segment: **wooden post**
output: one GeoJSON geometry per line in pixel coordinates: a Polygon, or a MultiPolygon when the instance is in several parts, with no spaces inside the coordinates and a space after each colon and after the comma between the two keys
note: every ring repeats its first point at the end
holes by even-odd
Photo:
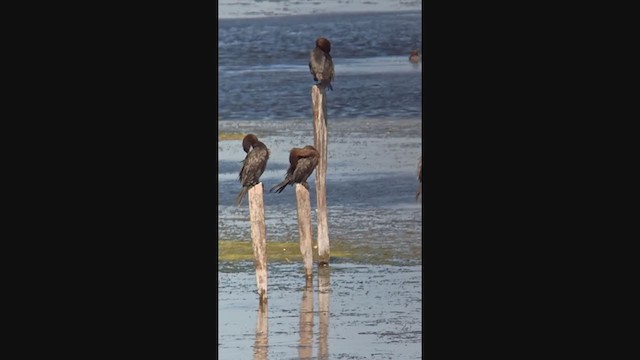
{"type": "Polygon", "coordinates": [[[311,93],[312,97],[313,124],[314,130],[314,145],[320,155],[315,176],[317,200],[317,214],[318,230],[317,237],[319,264],[324,265],[328,264],[330,256],[330,250],[328,232],[328,226],[326,196],[327,149],[328,140],[326,112],[326,90],[313,84],[311,93]]]}
{"type": "Polygon", "coordinates": [[[297,207],[298,223],[300,239],[300,250],[303,257],[303,261],[305,270],[305,274],[308,279],[312,277],[313,258],[312,241],[311,208],[310,197],[308,190],[302,184],[296,183],[295,187],[297,203],[297,207]]]}
{"type": "Polygon", "coordinates": [[[329,307],[330,285],[330,267],[322,267],[318,269],[318,295],[319,317],[319,332],[318,336],[319,338],[318,359],[328,359],[328,343],[329,321],[330,311],[329,307]]]}
{"type": "Polygon", "coordinates": [[[256,332],[254,346],[254,359],[259,360],[257,359],[264,360],[268,359],[268,318],[267,303],[260,301],[259,304],[257,321],[256,328],[256,332]]]}
{"type": "Polygon", "coordinates": [[[267,301],[267,264],[266,241],[266,231],[263,201],[263,184],[259,183],[248,190],[249,207],[250,213],[251,232],[256,272],[256,278],[259,297],[261,303],[267,301]]]}
{"type": "Polygon", "coordinates": [[[313,284],[311,279],[307,278],[306,285],[304,290],[300,307],[300,315],[299,326],[300,338],[298,348],[299,359],[310,359],[312,356],[313,345],[312,347],[314,321],[313,304],[313,284]]]}

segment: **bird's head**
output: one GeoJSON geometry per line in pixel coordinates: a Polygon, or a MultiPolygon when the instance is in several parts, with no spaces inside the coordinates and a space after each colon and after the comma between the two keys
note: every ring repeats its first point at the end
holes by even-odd
{"type": "Polygon", "coordinates": [[[253,134],[249,134],[244,137],[242,142],[243,150],[247,153],[248,153],[253,145],[258,142],[258,138],[253,134]]]}
{"type": "Polygon", "coordinates": [[[329,40],[325,38],[321,37],[316,40],[316,47],[320,48],[322,50],[327,53],[330,53],[331,49],[331,44],[329,40]]]}

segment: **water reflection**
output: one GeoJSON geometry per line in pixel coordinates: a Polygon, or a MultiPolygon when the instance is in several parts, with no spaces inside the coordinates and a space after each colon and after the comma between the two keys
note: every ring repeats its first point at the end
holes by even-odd
{"type": "MultiPolygon", "coordinates": [[[[302,297],[300,305],[299,327],[298,358],[301,360],[307,360],[314,359],[325,360],[329,359],[328,337],[329,329],[329,321],[330,311],[329,306],[330,292],[330,270],[328,266],[320,266],[318,269],[318,313],[319,320],[318,339],[318,351],[316,359],[313,355],[314,317],[314,295],[313,278],[307,278],[305,286],[302,292],[302,297]]],[[[259,301],[254,346],[254,360],[268,360],[268,352],[269,348],[268,339],[268,317],[267,302],[259,301]]]]}
{"type": "Polygon", "coordinates": [[[318,266],[318,294],[319,316],[319,334],[318,357],[319,360],[328,359],[328,342],[329,320],[329,306],[330,284],[330,270],[329,266],[318,266]]]}
{"type": "Polygon", "coordinates": [[[254,360],[268,360],[268,319],[267,302],[259,301],[258,315],[257,318],[256,333],[254,347],[254,360]]]}
{"type": "Polygon", "coordinates": [[[298,350],[298,355],[299,359],[312,359],[313,344],[312,346],[314,318],[313,309],[313,282],[311,278],[307,278],[306,285],[303,292],[300,308],[300,315],[299,326],[300,336],[298,350]]]}

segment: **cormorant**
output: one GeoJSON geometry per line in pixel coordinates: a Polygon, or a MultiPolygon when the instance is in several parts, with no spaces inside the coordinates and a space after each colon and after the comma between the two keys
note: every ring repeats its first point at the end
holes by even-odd
{"type": "Polygon", "coordinates": [[[240,205],[244,197],[250,188],[259,183],[259,177],[264,173],[269,156],[269,151],[265,144],[258,140],[258,138],[253,134],[248,134],[243,139],[242,143],[243,149],[247,154],[245,158],[242,162],[242,167],[239,173],[239,180],[242,184],[242,188],[236,199],[236,204],[240,205]]]}
{"type": "Polygon", "coordinates": [[[311,51],[310,55],[309,66],[310,72],[313,76],[314,81],[318,82],[318,86],[323,87],[327,87],[331,90],[333,90],[331,83],[335,74],[334,67],[330,53],[331,49],[331,44],[328,39],[320,37],[316,41],[316,47],[311,51]]]}
{"type": "Polygon", "coordinates": [[[292,148],[289,159],[290,163],[285,179],[280,183],[271,188],[270,192],[276,191],[278,193],[282,192],[287,185],[292,185],[295,183],[301,183],[305,188],[309,189],[309,185],[306,181],[318,164],[319,154],[317,150],[312,146],[308,145],[303,148],[292,148]]]}
{"type": "Polygon", "coordinates": [[[414,64],[418,64],[421,60],[421,58],[417,50],[412,50],[409,59],[410,62],[414,64]]]}

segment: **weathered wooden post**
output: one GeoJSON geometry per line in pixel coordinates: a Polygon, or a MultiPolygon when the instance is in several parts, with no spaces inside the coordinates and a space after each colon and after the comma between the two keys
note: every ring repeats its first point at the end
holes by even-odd
{"type": "Polygon", "coordinates": [[[313,84],[311,93],[312,97],[313,124],[314,130],[314,145],[320,155],[315,175],[317,202],[317,219],[318,225],[317,240],[319,264],[324,265],[328,264],[330,256],[330,250],[328,232],[328,225],[326,195],[327,150],[328,136],[327,131],[326,108],[326,89],[313,84]]]}
{"type": "Polygon", "coordinates": [[[313,284],[311,279],[307,279],[305,288],[303,292],[302,301],[300,307],[300,313],[299,328],[300,336],[298,348],[299,359],[309,359],[312,357],[313,329],[314,325],[313,300],[313,284]]]}
{"type": "Polygon", "coordinates": [[[295,186],[297,205],[298,224],[300,239],[300,250],[303,257],[303,261],[304,265],[306,278],[308,279],[312,277],[313,263],[312,235],[311,214],[311,207],[309,191],[301,184],[297,183],[295,186]]]}
{"type": "Polygon", "coordinates": [[[318,269],[318,295],[319,317],[319,340],[318,359],[328,359],[328,347],[329,319],[330,311],[329,307],[330,289],[330,267],[322,267],[318,269]]]}
{"type": "Polygon", "coordinates": [[[254,346],[254,360],[267,360],[268,350],[268,316],[267,303],[260,301],[259,304],[257,321],[256,328],[256,332],[254,346]]]}
{"type": "Polygon", "coordinates": [[[249,207],[250,215],[251,233],[254,256],[254,260],[256,271],[256,279],[260,303],[267,302],[267,264],[266,241],[266,231],[263,201],[263,184],[259,183],[248,190],[249,207]]]}

